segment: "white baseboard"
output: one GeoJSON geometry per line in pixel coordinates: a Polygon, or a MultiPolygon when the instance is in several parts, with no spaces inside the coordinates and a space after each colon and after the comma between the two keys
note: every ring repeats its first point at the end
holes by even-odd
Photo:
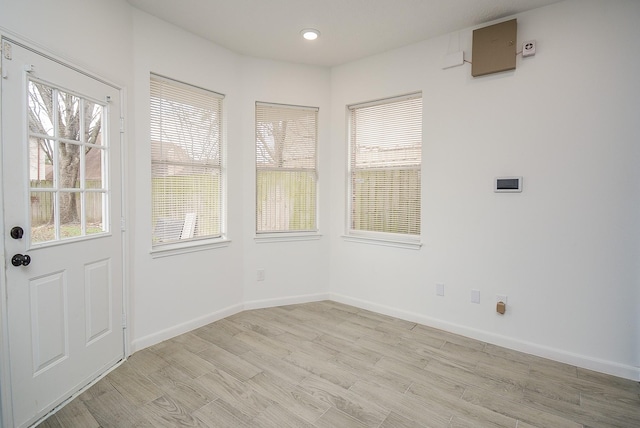
{"type": "Polygon", "coordinates": [[[426,316],[421,314],[410,312],[379,304],[330,292],[329,299],[338,302],[390,316],[421,324],[503,347],[587,369],[611,375],[636,381],[640,381],[640,367],[636,367],[598,359],[512,338],[426,316]]]}
{"type": "Polygon", "coordinates": [[[434,318],[424,315],[334,293],[319,293],[314,294],[248,301],[227,307],[212,313],[141,338],[133,341],[130,348],[132,353],[232,315],[243,311],[326,300],[330,300],[428,326],[525,353],[599,372],[640,382],[640,368],[594,358],[504,336],[434,318]]]}
{"type": "Polygon", "coordinates": [[[248,310],[311,302],[330,299],[328,293],[303,295],[269,299],[249,301],[230,306],[186,322],[137,339],[131,342],[130,351],[130,355],[145,348],[188,332],[208,324],[243,311],[248,310]]]}
{"type": "Polygon", "coordinates": [[[242,303],[230,306],[211,313],[186,322],[166,329],[143,337],[132,341],[130,348],[131,355],[135,352],[185,333],[245,310],[244,305],[242,303]]]}
{"type": "Polygon", "coordinates": [[[307,303],[331,299],[329,293],[320,293],[318,294],[303,295],[269,299],[248,301],[244,303],[244,310],[249,310],[273,307],[296,304],[307,303]]]}

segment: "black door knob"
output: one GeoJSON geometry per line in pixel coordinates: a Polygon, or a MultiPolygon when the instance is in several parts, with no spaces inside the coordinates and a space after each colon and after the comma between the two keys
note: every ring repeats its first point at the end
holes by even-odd
{"type": "Polygon", "coordinates": [[[21,227],[17,226],[11,229],[10,234],[13,239],[20,239],[23,237],[24,231],[21,227]]]}
{"type": "Polygon", "coordinates": [[[16,254],[12,257],[11,261],[13,266],[27,266],[30,264],[31,258],[29,255],[16,254]]]}

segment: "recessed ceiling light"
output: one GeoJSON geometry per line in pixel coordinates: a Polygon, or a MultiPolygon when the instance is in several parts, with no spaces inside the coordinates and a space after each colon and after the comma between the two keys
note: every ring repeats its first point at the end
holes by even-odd
{"type": "Polygon", "coordinates": [[[313,29],[305,29],[301,31],[301,33],[304,39],[309,40],[314,40],[318,38],[320,34],[319,30],[313,29]]]}

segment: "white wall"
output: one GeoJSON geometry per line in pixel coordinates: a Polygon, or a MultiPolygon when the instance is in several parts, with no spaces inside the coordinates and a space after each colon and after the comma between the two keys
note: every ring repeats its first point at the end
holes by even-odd
{"type": "Polygon", "coordinates": [[[240,309],[242,300],[242,221],[235,213],[242,211],[242,201],[236,195],[242,192],[244,180],[241,168],[242,147],[239,143],[241,122],[237,114],[240,97],[240,85],[237,77],[240,70],[238,55],[137,10],[133,12],[133,55],[135,108],[131,120],[135,125],[134,150],[130,170],[133,181],[130,187],[136,193],[129,198],[133,208],[133,239],[131,251],[131,286],[132,338],[134,351],[228,315],[240,309]],[[217,92],[225,95],[223,107],[227,116],[226,131],[228,142],[226,155],[228,176],[227,187],[229,198],[228,238],[232,241],[229,246],[154,259],[151,253],[151,166],[149,132],[149,79],[152,72],[217,92]]]}
{"type": "MultiPolygon", "coordinates": [[[[320,128],[320,157],[327,158],[329,96],[330,72],[326,69],[243,57],[136,10],[134,17],[134,36],[135,110],[133,120],[136,126],[135,163],[131,168],[135,181],[135,196],[131,200],[135,207],[135,240],[133,244],[132,277],[133,351],[241,310],[245,307],[260,307],[318,299],[328,289],[328,239],[291,243],[255,243],[255,101],[261,101],[319,107],[324,119],[320,128]],[[228,224],[227,229],[231,246],[154,259],[149,252],[151,243],[149,117],[149,72],[156,73],[225,94],[225,109],[227,117],[228,224]],[[266,281],[257,282],[257,268],[265,269],[266,281]]],[[[321,187],[321,215],[328,217],[328,186],[321,187]]]]}
{"type": "Polygon", "coordinates": [[[471,28],[332,69],[332,188],[337,190],[332,196],[331,292],[337,300],[405,317],[506,346],[627,377],[639,378],[638,311],[640,219],[640,130],[638,126],[640,58],[635,54],[640,33],[640,3],[628,1],[573,0],[518,15],[518,41],[536,39],[538,51],[534,57],[517,59],[517,70],[479,78],[470,77],[470,64],[442,71],[441,58],[460,49],[471,57],[471,28]],[[422,249],[415,251],[346,242],[337,233],[344,229],[345,193],[345,105],[420,90],[424,96],[422,249]],[[491,190],[494,176],[523,175],[524,191],[519,194],[496,194],[491,190]],[[495,294],[508,294],[507,313],[502,317],[495,312],[495,294]],[[470,304],[470,289],[481,290],[481,304],[470,304]],[[435,297],[435,283],[445,283],[445,297],[435,297]]]}
{"type": "Polygon", "coordinates": [[[48,52],[73,62],[74,64],[124,87],[130,83],[131,75],[131,9],[125,0],[96,0],[88,2],[84,0],[58,0],[54,3],[47,0],[0,0],[0,27],[5,30],[38,47],[45,48],[48,52]]]}
{"type": "Polygon", "coordinates": [[[308,301],[327,298],[329,275],[328,270],[330,194],[328,168],[330,156],[330,71],[326,68],[307,66],[243,57],[242,68],[243,103],[242,107],[243,125],[242,145],[245,150],[242,169],[245,181],[243,197],[244,253],[243,269],[245,289],[244,300],[249,308],[308,301]],[[319,240],[314,239],[300,242],[255,242],[255,105],[256,101],[315,107],[319,107],[318,118],[318,177],[319,209],[318,220],[321,236],[319,240]],[[265,269],[265,281],[257,281],[257,269],[265,269]]]}

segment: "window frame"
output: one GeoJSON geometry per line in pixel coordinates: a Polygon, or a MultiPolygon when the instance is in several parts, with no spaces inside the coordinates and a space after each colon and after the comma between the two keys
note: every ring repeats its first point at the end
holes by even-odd
{"type": "MultiPolygon", "coordinates": [[[[220,117],[219,121],[220,131],[218,146],[219,152],[219,164],[213,168],[218,170],[220,183],[219,184],[219,234],[171,241],[164,243],[154,243],[152,237],[150,255],[155,258],[187,253],[215,248],[227,247],[231,242],[227,236],[227,210],[228,206],[227,193],[227,164],[226,160],[227,146],[227,140],[226,99],[224,94],[196,85],[188,83],[152,72],[149,79],[149,108],[153,97],[151,93],[151,86],[154,79],[158,81],[167,82],[177,87],[183,87],[187,89],[220,99],[220,117]]],[[[154,161],[151,134],[153,116],[150,110],[149,132],[150,176],[153,180],[153,165],[163,163],[154,161]]],[[[153,202],[150,207],[150,219],[153,215],[153,202]]],[[[153,182],[150,181],[151,192],[153,192],[153,182]]],[[[201,166],[194,162],[191,166],[201,166]]]]}
{"type": "MultiPolygon", "coordinates": [[[[346,147],[347,153],[346,182],[346,200],[345,231],[342,237],[345,241],[366,244],[409,249],[420,249],[422,245],[422,220],[420,227],[420,232],[416,234],[408,234],[378,231],[372,231],[353,228],[353,183],[352,179],[353,165],[352,116],[355,109],[370,107],[419,98],[421,102],[421,117],[423,118],[422,90],[397,96],[388,97],[347,105],[345,109],[346,123],[346,147]]],[[[416,169],[420,172],[420,203],[418,216],[422,218],[422,156],[419,165],[416,169]]],[[[422,137],[422,123],[420,150],[422,151],[423,142],[422,137]]]]}
{"type": "Polygon", "coordinates": [[[306,106],[290,104],[256,101],[254,105],[254,151],[255,183],[254,204],[255,209],[254,218],[254,238],[257,243],[286,242],[302,241],[319,239],[321,236],[319,232],[319,182],[318,165],[319,107],[306,106]],[[297,110],[311,111],[315,113],[314,160],[314,165],[313,170],[306,168],[260,168],[258,163],[257,148],[258,140],[257,136],[258,120],[258,106],[297,110]],[[308,171],[312,173],[314,178],[315,193],[314,214],[314,224],[312,229],[306,230],[291,230],[258,231],[258,175],[260,169],[271,170],[292,171],[308,171]]]}

